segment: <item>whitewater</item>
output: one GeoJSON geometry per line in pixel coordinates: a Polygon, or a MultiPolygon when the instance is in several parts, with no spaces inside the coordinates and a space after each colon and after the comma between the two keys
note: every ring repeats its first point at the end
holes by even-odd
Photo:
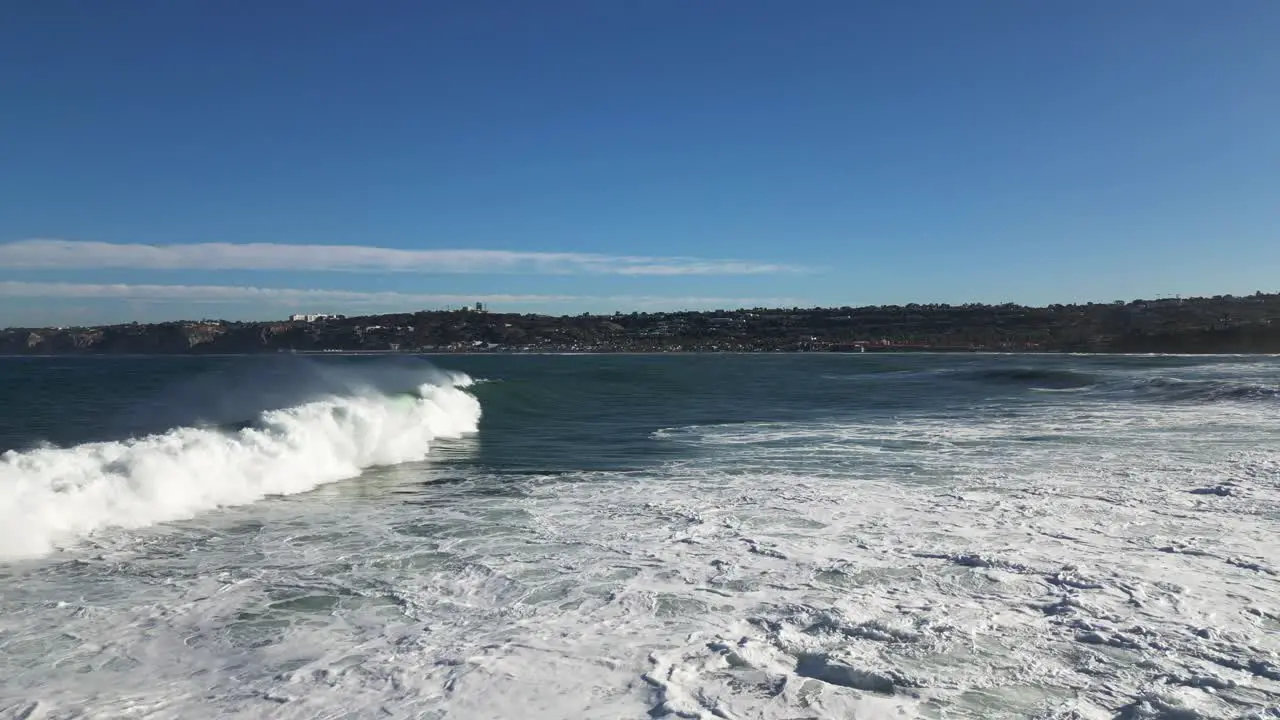
{"type": "Polygon", "coordinates": [[[81,359],[54,366],[0,360],[5,409],[26,397],[27,417],[0,416],[0,634],[0,717],[519,718],[1242,718],[1280,717],[1280,359],[1262,357],[830,356],[448,357],[429,362],[344,358],[288,362],[267,380],[244,359],[81,359]],[[138,416],[154,420],[144,431],[101,431],[138,416]],[[214,391],[177,391],[214,376],[214,391]],[[179,397],[184,412],[157,419],[179,397]]]}
{"type": "Polygon", "coordinates": [[[370,387],[346,396],[325,397],[296,407],[261,412],[254,425],[231,432],[214,428],[179,427],[161,434],[123,441],[90,443],[68,448],[49,447],[22,452],[10,450],[0,457],[0,559],[43,554],[62,544],[108,527],[137,528],[190,517],[202,511],[248,503],[273,495],[288,495],[309,491],[325,483],[356,476],[366,468],[425,458],[432,440],[475,432],[481,411],[476,399],[461,390],[472,382],[463,375],[444,385],[422,384],[412,397],[390,397],[370,387]]]}

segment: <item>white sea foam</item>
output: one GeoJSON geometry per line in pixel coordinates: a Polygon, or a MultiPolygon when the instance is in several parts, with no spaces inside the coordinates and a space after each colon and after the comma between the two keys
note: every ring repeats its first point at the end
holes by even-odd
{"type": "Polygon", "coordinates": [[[422,384],[416,397],[391,397],[372,391],[320,399],[290,408],[263,412],[252,426],[234,431],[183,426],[160,434],[122,441],[90,443],[67,448],[43,448],[22,452],[10,451],[0,456],[0,559],[39,555],[105,528],[135,528],[194,516],[201,511],[253,502],[269,495],[289,495],[314,489],[321,484],[355,476],[367,467],[399,463],[424,458],[433,439],[455,437],[476,430],[481,410],[477,399],[461,389],[472,383],[466,376],[454,375],[440,385],[422,384]]]}

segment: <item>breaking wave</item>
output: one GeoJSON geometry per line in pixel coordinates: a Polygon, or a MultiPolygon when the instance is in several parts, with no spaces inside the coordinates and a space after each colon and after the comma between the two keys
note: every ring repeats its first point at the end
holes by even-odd
{"type": "Polygon", "coordinates": [[[254,502],[268,496],[302,493],[331,482],[356,476],[365,468],[424,459],[432,441],[476,432],[481,413],[479,401],[465,389],[473,383],[466,375],[432,372],[432,381],[417,386],[416,391],[387,394],[368,382],[291,407],[264,410],[238,429],[190,426],[123,440],[5,452],[0,457],[0,559],[38,556],[107,528],[137,528],[191,517],[203,511],[254,502]]]}

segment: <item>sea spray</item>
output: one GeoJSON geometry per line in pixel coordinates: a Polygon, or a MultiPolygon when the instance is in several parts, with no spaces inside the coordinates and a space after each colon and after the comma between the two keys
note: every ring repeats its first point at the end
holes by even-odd
{"type": "Polygon", "coordinates": [[[315,400],[295,407],[261,412],[251,426],[233,431],[187,426],[135,439],[8,452],[0,457],[0,559],[37,556],[106,528],[135,528],[187,518],[218,507],[250,503],[271,495],[292,495],[359,474],[365,468],[423,459],[434,439],[458,437],[476,431],[481,412],[478,400],[463,389],[471,384],[470,378],[456,374],[440,385],[422,384],[409,402],[370,390],[315,400]]]}

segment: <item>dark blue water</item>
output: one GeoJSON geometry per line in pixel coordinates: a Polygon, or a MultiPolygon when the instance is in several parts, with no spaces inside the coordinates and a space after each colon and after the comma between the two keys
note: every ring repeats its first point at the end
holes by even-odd
{"type": "Polygon", "coordinates": [[[1043,391],[1080,390],[1095,398],[1156,402],[1212,402],[1220,399],[1275,400],[1277,386],[1232,377],[1233,368],[1254,368],[1260,361],[1250,357],[1131,356],[811,355],[605,355],[525,356],[493,355],[416,357],[375,356],[143,357],[0,358],[0,449],[20,449],[47,442],[63,446],[161,432],[179,426],[243,422],[265,410],[290,407],[366,382],[388,392],[410,389],[425,366],[447,367],[496,382],[476,388],[483,404],[487,462],[526,464],[546,453],[549,466],[585,458],[657,451],[642,441],[655,429],[677,425],[880,417],[916,412],[961,412],[975,403],[1044,403],[1043,391]]]}

